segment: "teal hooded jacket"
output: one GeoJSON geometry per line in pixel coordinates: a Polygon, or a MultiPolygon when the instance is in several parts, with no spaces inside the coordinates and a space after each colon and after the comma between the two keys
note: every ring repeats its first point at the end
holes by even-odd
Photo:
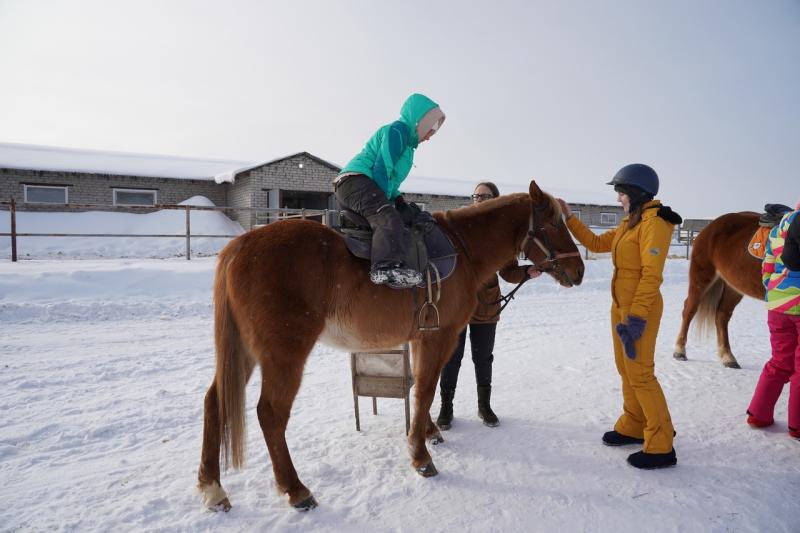
{"type": "Polygon", "coordinates": [[[413,163],[414,153],[419,143],[417,132],[417,125],[427,112],[439,106],[425,95],[414,93],[406,100],[401,109],[399,120],[383,126],[376,131],[359,154],[346,164],[339,174],[359,173],[371,177],[392,202],[399,194],[399,187],[408,175],[413,163]]]}

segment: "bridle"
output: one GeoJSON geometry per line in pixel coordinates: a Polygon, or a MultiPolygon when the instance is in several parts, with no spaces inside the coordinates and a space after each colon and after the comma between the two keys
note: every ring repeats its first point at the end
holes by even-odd
{"type": "MultiPolygon", "coordinates": [[[[549,204],[544,203],[537,205],[532,205],[531,212],[529,216],[529,226],[526,236],[521,245],[519,250],[529,260],[533,263],[532,267],[544,273],[552,273],[565,276],[571,284],[574,284],[558,260],[570,257],[580,257],[580,251],[554,253],[545,227],[545,217],[540,215],[539,212],[546,210],[549,204]],[[532,246],[537,246],[545,256],[541,262],[530,256],[532,246]],[[542,238],[536,236],[537,228],[542,238]]],[[[492,318],[493,319],[501,313],[514,297],[515,293],[531,278],[526,276],[515,288],[492,304],[502,304],[499,309],[492,318]]],[[[549,223],[555,227],[555,223],[549,223]]]]}
{"type": "MultiPolygon", "coordinates": [[[[559,260],[571,257],[579,257],[580,253],[577,249],[573,252],[566,252],[554,253],[545,226],[545,217],[538,214],[547,209],[549,203],[542,203],[544,204],[532,205],[531,212],[529,216],[529,227],[526,235],[521,245],[520,250],[526,258],[533,262],[533,267],[542,272],[551,272],[569,277],[564,270],[559,260]],[[538,247],[544,255],[544,260],[538,261],[531,256],[531,250],[534,245],[538,247]],[[536,235],[537,231],[541,234],[541,239],[536,235]]],[[[555,227],[555,224],[549,223],[555,227]]]]}

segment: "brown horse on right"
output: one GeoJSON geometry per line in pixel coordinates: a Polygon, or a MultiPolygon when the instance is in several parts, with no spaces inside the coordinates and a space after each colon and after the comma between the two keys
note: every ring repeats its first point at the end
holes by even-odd
{"type": "Polygon", "coordinates": [[[712,321],[716,324],[718,354],[724,366],[730,368],[741,368],[731,351],[727,326],[734,310],[744,295],[763,300],[765,292],[760,275],[761,261],[748,252],[748,243],[759,227],[759,214],[754,212],[741,212],[722,215],[714,220],[700,232],[692,246],[688,295],[684,303],[681,328],[675,344],[674,357],[679,360],[686,360],[686,345],[688,330],[692,320],[697,313],[700,331],[707,331],[712,321]]]}

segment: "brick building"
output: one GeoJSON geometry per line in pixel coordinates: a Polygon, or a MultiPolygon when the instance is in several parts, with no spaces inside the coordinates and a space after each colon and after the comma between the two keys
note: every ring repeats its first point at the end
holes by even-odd
{"type": "MultiPolygon", "coordinates": [[[[81,204],[125,206],[151,206],[180,203],[194,196],[204,196],[218,206],[256,209],[235,211],[231,214],[245,229],[270,222],[275,216],[257,209],[336,209],[332,181],[341,168],[306,151],[260,163],[226,160],[210,160],[179,157],[85,150],[0,143],[0,201],[15,200],[21,209],[40,208],[58,209],[62,206],[81,204]]],[[[434,179],[410,176],[403,185],[404,196],[431,211],[446,210],[469,204],[475,181],[434,179]]],[[[584,221],[592,225],[615,225],[622,213],[619,207],[545,189],[574,202],[574,209],[584,221]]],[[[525,190],[518,185],[499,185],[503,193],[525,190]]]]}

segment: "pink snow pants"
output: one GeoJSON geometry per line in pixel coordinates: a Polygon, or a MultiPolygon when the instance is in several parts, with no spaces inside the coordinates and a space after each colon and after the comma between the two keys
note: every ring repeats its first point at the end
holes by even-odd
{"type": "Polygon", "coordinates": [[[761,374],[748,410],[756,418],[763,421],[773,420],[774,408],[781,394],[784,385],[789,382],[788,426],[795,430],[800,430],[800,316],[784,314],[776,311],[768,311],[768,322],[772,351],[772,357],[765,365],[761,374]]]}

